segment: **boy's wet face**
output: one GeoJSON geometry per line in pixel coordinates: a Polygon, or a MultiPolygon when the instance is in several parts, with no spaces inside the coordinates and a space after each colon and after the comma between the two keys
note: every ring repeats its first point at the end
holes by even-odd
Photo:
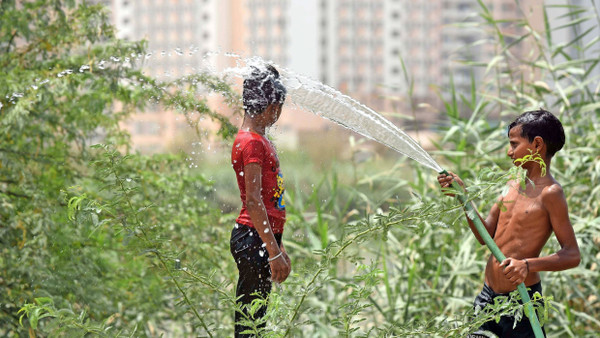
{"type": "Polygon", "coordinates": [[[275,123],[279,118],[281,114],[282,108],[282,104],[276,103],[274,103],[269,106],[266,112],[268,115],[267,117],[269,125],[271,125],[275,123]]]}
{"type": "Polygon", "coordinates": [[[522,126],[518,125],[509,130],[509,147],[507,153],[507,155],[511,158],[513,162],[518,159],[522,158],[535,152],[536,150],[533,144],[533,142],[529,142],[528,138],[522,136],[522,126]]]}

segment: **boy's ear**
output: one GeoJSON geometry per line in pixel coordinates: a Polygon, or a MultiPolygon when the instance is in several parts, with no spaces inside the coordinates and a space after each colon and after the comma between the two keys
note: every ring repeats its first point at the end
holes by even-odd
{"type": "Polygon", "coordinates": [[[541,152],[542,148],[544,147],[545,143],[542,137],[538,136],[536,136],[533,141],[533,145],[536,150],[536,151],[541,152]]]}

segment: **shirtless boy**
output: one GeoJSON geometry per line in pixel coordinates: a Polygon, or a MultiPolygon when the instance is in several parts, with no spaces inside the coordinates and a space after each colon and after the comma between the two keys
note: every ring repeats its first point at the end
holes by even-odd
{"type": "MultiPolygon", "coordinates": [[[[478,214],[490,235],[507,258],[503,262],[499,262],[490,254],[485,271],[485,283],[482,291],[475,299],[474,306],[482,308],[488,304],[493,304],[496,297],[506,295],[524,281],[531,294],[542,291],[540,271],[560,271],[575,267],[580,263],[580,253],[573,229],[569,219],[567,203],[561,186],[551,175],[551,161],[555,153],[561,149],[566,141],[562,125],[556,117],[547,111],[541,110],[524,112],[510,124],[508,134],[510,145],[507,154],[515,165],[521,165],[526,171],[528,179],[524,189],[516,180],[507,183],[511,188],[505,196],[500,196],[485,220],[478,214]],[[561,247],[559,251],[548,256],[540,257],[540,253],[553,231],[561,247]],[[545,164],[545,173],[541,164],[534,161],[521,162],[517,160],[532,154],[539,154],[545,164]]],[[[500,337],[534,337],[528,318],[524,317],[513,329],[514,317],[502,317],[499,323],[492,321],[484,323],[475,334],[489,330],[500,337]]],[[[446,188],[455,181],[464,188],[462,180],[451,172],[451,176],[439,175],[438,180],[441,187],[446,188]]],[[[473,223],[469,219],[469,226],[479,242],[484,244],[473,223]]]]}

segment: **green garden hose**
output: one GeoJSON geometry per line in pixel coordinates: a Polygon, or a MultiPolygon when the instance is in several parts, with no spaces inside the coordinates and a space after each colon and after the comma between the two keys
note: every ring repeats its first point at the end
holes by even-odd
{"type": "MultiPolygon", "coordinates": [[[[469,215],[477,214],[474,209],[471,203],[467,203],[466,195],[461,194],[456,195],[466,212],[467,217],[473,222],[478,232],[483,240],[498,262],[503,262],[506,258],[500,250],[488,232],[484,225],[478,217],[471,218],[469,215]]],[[[528,293],[527,292],[525,284],[521,283],[517,288],[523,302],[525,310],[525,313],[529,319],[536,338],[543,338],[544,335],[537,316],[534,310],[528,293]]],[[[439,173],[450,176],[446,169],[439,173]]]]}

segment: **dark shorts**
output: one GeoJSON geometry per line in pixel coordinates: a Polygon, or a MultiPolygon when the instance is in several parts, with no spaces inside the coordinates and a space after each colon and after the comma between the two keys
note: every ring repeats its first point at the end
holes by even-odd
{"type": "MultiPolygon", "coordinates": [[[[240,323],[245,319],[249,319],[254,321],[258,321],[266,314],[267,306],[261,306],[251,315],[248,306],[256,299],[266,299],[270,293],[272,284],[270,279],[271,275],[270,266],[268,262],[268,253],[256,229],[236,223],[231,233],[230,244],[231,253],[238,267],[239,275],[236,290],[236,295],[240,309],[235,312],[235,337],[252,337],[253,335],[240,333],[249,328],[240,323]]],[[[282,234],[274,234],[277,243],[281,245],[282,234]]],[[[265,328],[265,322],[258,325],[259,328],[265,328]]]]}
{"type": "MultiPolygon", "coordinates": [[[[501,338],[506,337],[535,337],[529,320],[524,314],[522,319],[515,324],[515,316],[502,316],[499,322],[492,320],[481,325],[477,331],[469,335],[469,337],[495,337],[487,332],[490,332],[501,338]]],[[[484,284],[483,289],[479,295],[475,298],[474,305],[476,312],[480,309],[484,308],[489,304],[494,304],[494,299],[501,296],[509,297],[509,293],[496,293],[486,284],[484,284]]],[[[528,287],[528,293],[531,298],[533,298],[533,294],[537,292],[541,295],[542,293],[542,288],[541,281],[528,287]]],[[[542,326],[542,328],[545,337],[545,332],[542,326]]]]}

